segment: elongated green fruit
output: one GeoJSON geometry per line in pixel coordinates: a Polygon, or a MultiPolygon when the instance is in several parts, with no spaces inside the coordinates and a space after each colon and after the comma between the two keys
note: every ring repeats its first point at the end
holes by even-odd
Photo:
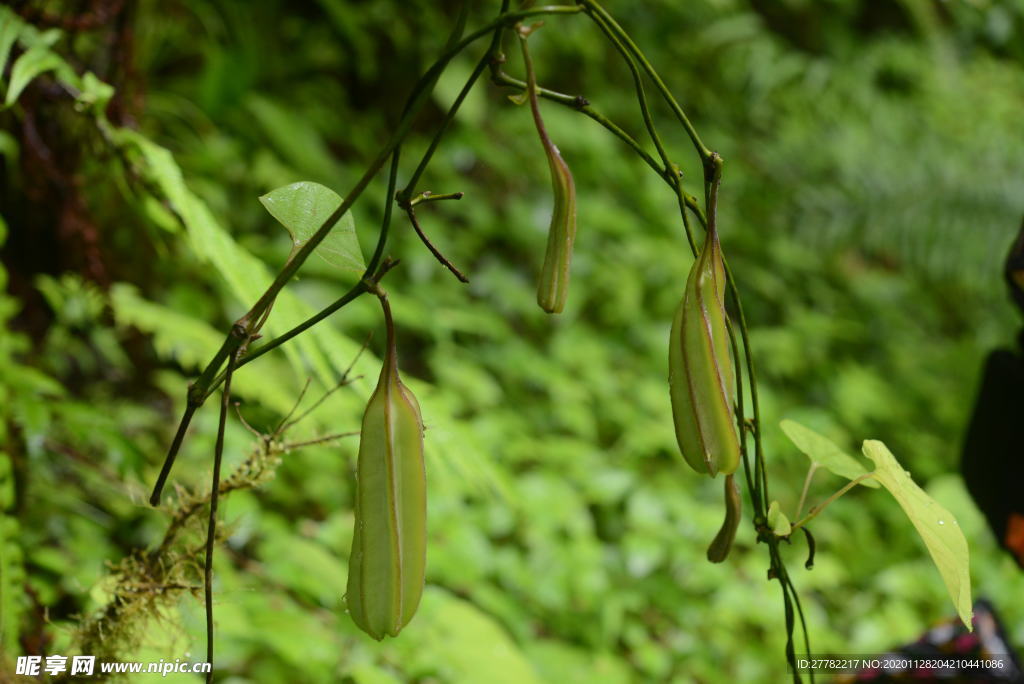
{"type": "Polygon", "coordinates": [[[691,268],[682,299],[674,318],[671,330],[669,356],[669,382],[675,430],[678,444],[684,458],[696,471],[714,476],[720,472],[726,474],[734,472],[739,464],[740,449],[736,431],[734,414],[735,374],[727,330],[727,316],[724,305],[725,269],[717,231],[713,230],[707,236],[704,247],[691,268]]]}
{"type": "Polygon", "coordinates": [[[417,400],[399,378],[394,327],[387,298],[381,296],[387,331],[387,350],[378,384],[368,403],[363,418],[358,456],[355,504],[355,525],[347,588],[348,609],[356,626],[378,641],[386,635],[396,636],[410,620],[418,607],[424,584],[426,541],[426,492],[421,414],[417,400]]]}
{"type": "Polygon", "coordinates": [[[729,474],[724,479],[724,493],[726,512],[723,524],[707,551],[707,559],[714,563],[719,563],[726,559],[731,549],[742,514],[742,502],[739,489],[734,479],[734,474],[729,474]]]}
{"type": "Polygon", "coordinates": [[[554,204],[544,259],[538,286],[537,300],[542,309],[549,313],[562,313],[567,299],[570,276],[570,268],[576,231],[576,194],[574,180],[568,166],[547,133],[540,113],[535,73],[526,45],[526,35],[520,34],[526,68],[528,96],[534,121],[548,160],[551,175],[554,204]]]}

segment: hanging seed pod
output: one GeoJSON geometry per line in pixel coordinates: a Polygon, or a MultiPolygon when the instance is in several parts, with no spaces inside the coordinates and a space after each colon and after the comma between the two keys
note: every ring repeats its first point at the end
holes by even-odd
{"type": "Polygon", "coordinates": [[[527,92],[533,119],[548,160],[551,175],[554,204],[542,269],[538,286],[537,300],[542,309],[549,313],[559,313],[563,311],[568,294],[572,254],[576,231],[576,194],[574,180],[568,166],[547,133],[540,113],[535,72],[525,41],[531,29],[521,28],[520,34],[527,79],[527,92]]]}
{"type": "Polygon", "coordinates": [[[410,620],[418,607],[424,584],[426,541],[426,493],[421,414],[417,400],[399,378],[394,327],[387,298],[381,296],[387,333],[387,349],[378,384],[369,401],[363,417],[356,473],[355,525],[347,588],[347,602],[350,615],[359,628],[379,641],[386,635],[396,636],[410,620]]]}
{"type": "Polygon", "coordinates": [[[740,449],[735,426],[734,408],[735,374],[727,330],[727,317],[724,304],[725,268],[717,232],[713,229],[707,236],[704,247],[691,268],[682,299],[674,318],[671,330],[669,356],[669,381],[675,431],[679,448],[688,464],[698,472],[714,476],[720,472],[726,474],[734,472],[739,464],[740,449]]]}
{"type": "Polygon", "coordinates": [[[719,563],[726,559],[731,549],[742,514],[742,503],[739,489],[734,478],[734,474],[728,474],[724,479],[726,515],[723,524],[707,551],[707,559],[714,563],[719,563]]]}
{"type": "Polygon", "coordinates": [[[555,202],[538,289],[537,300],[542,309],[549,313],[562,313],[567,299],[570,275],[570,267],[576,230],[576,210],[574,181],[568,167],[559,154],[557,148],[551,145],[549,152],[549,162],[551,170],[555,202]]]}

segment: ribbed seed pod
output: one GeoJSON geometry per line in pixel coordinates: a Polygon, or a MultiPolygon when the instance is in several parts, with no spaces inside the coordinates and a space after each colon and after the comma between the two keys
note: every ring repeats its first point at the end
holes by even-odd
{"type": "Polygon", "coordinates": [[[720,472],[726,474],[734,472],[739,464],[740,450],[734,415],[735,374],[727,328],[727,316],[724,304],[725,268],[717,232],[713,230],[707,236],[704,247],[691,268],[682,299],[674,318],[671,330],[669,356],[669,383],[675,430],[678,444],[684,458],[696,471],[714,476],[720,472]]]}
{"type": "Polygon", "coordinates": [[[347,588],[347,602],[350,615],[359,628],[379,641],[386,635],[396,636],[410,620],[418,607],[424,584],[426,545],[426,491],[421,413],[416,399],[399,378],[394,328],[388,301],[381,296],[387,331],[387,349],[378,384],[363,415],[356,473],[355,525],[347,588]]]}
{"type": "Polygon", "coordinates": [[[576,231],[576,194],[574,180],[568,166],[547,133],[540,113],[535,73],[526,45],[526,35],[520,35],[526,69],[528,98],[534,121],[548,160],[551,175],[554,204],[544,259],[538,286],[537,301],[543,310],[549,313],[562,313],[568,294],[571,261],[576,231]]]}
{"type": "Polygon", "coordinates": [[[553,144],[546,145],[551,173],[554,196],[554,207],[547,240],[545,255],[538,286],[537,300],[542,309],[549,313],[562,313],[567,299],[570,276],[570,267],[576,230],[576,201],[574,181],[568,167],[553,144]]]}
{"type": "Polygon", "coordinates": [[[728,474],[724,479],[726,515],[723,524],[707,551],[707,557],[709,561],[716,563],[724,561],[727,557],[731,549],[742,514],[742,502],[739,489],[734,479],[734,474],[728,474]]]}

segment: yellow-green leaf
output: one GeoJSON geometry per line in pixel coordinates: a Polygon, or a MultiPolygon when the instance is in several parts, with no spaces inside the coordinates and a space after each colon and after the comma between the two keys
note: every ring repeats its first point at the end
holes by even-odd
{"type": "Polygon", "coordinates": [[[969,551],[966,539],[954,515],[933,499],[912,480],[909,472],[903,469],[883,442],[873,440],[864,440],[863,453],[875,463],[875,477],[895,498],[919,533],[939,571],[961,619],[967,627],[971,630],[972,606],[969,567],[969,551]]]}
{"type": "MultiPolygon", "coordinates": [[[[786,435],[800,451],[806,455],[812,462],[839,476],[852,480],[865,475],[868,471],[863,465],[826,437],[792,420],[782,420],[780,426],[786,435]]],[[[880,485],[873,479],[869,478],[859,482],[864,486],[876,488],[880,485]]]]}

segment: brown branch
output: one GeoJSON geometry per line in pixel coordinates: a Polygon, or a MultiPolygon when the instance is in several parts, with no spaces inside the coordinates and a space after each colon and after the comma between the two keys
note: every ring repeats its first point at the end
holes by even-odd
{"type": "MultiPolygon", "coordinates": [[[[417,235],[434,257],[458,279],[461,283],[468,283],[469,279],[448,259],[437,249],[423,231],[416,217],[413,201],[402,204],[417,235]]],[[[445,197],[445,199],[461,199],[461,193],[457,193],[453,195],[445,197]]]]}

